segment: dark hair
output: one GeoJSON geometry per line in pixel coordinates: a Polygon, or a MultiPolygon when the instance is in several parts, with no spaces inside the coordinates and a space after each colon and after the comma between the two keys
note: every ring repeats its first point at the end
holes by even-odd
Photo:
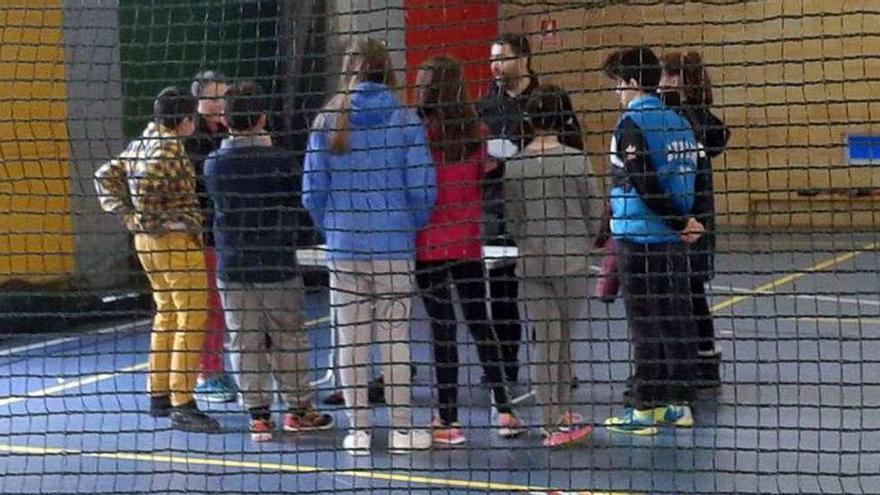
{"type": "Polygon", "coordinates": [[[565,131],[566,108],[571,108],[571,101],[566,91],[559,86],[547,84],[539,87],[531,94],[526,104],[526,111],[527,117],[533,128],[537,130],[552,131],[557,134],[565,131]]]}
{"type": "Polygon", "coordinates": [[[189,92],[184,88],[171,86],[164,89],[160,92],[154,101],[153,109],[154,115],[154,121],[158,124],[169,129],[176,129],[186,118],[192,118],[196,112],[198,103],[197,99],[189,92]]]}
{"type": "Polygon", "coordinates": [[[527,60],[527,67],[530,72],[531,70],[531,62],[532,52],[530,43],[526,35],[515,33],[502,33],[493,41],[492,45],[508,45],[515,56],[520,57],[525,57],[527,60]]]}
{"type": "Polygon", "coordinates": [[[665,54],[662,59],[663,72],[669,75],[680,75],[682,88],[675,88],[681,91],[684,97],[684,104],[696,106],[712,105],[714,101],[711,82],[700,54],[694,51],[690,51],[686,53],[674,52],[665,54]]]}
{"type": "Polygon", "coordinates": [[[236,131],[246,131],[255,127],[261,116],[266,115],[271,107],[270,99],[264,95],[262,88],[254,81],[243,81],[230,86],[225,96],[226,105],[225,110],[226,119],[230,129],[236,131]]]}
{"type": "Polygon", "coordinates": [[[444,160],[453,161],[461,161],[479,150],[481,146],[479,131],[480,127],[476,110],[472,102],[470,102],[463,82],[461,66],[454,58],[441,56],[428,60],[422,64],[416,77],[416,105],[425,123],[432,151],[443,153],[444,160]]]}
{"type": "Polygon", "coordinates": [[[661,76],[661,68],[659,60],[652,50],[646,46],[638,46],[620,50],[609,55],[603,65],[603,71],[609,77],[616,80],[627,82],[631,80],[635,81],[644,92],[654,92],[659,84],[661,76]]]}
{"type": "Polygon", "coordinates": [[[324,106],[325,115],[321,118],[321,122],[329,114],[334,115],[334,124],[329,134],[329,147],[332,154],[341,154],[349,150],[348,140],[350,123],[350,115],[352,94],[356,85],[363,82],[372,82],[392,87],[396,86],[396,78],[392,62],[388,50],[383,42],[372,38],[360,37],[351,41],[344,56],[337,94],[324,106]]]}
{"type": "Polygon", "coordinates": [[[228,81],[227,77],[222,72],[213,70],[205,70],[197,73],[194,77],[190,88],[192,95],[198,98],[200,97],[207,86],[211,84],[226,84],[228,81]]]}

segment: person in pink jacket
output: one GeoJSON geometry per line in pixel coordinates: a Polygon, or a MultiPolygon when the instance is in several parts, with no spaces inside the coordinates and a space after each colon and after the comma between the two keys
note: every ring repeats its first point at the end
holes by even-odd
{"type": "Polygon", "coordinates": [[[416,105],[425,127],[435,166],[437,185],[437,199],[428,224],[417,235],[416,269],[418,286],[431,324],[439,401],[439,412],[432,424],[433,442],[444,444],[460,444],[466,441],[458,416],[457,400],[459,381],[458,364],[457,323],[451,293],[450,282],[454,283],[472,337],[475,342],[484,374],[488,378],[497,415],[496,421],[499,436],[512,437],[523,433],[522,424],[513,413],[502,371],[499,339],[487,313],[485,283],[480,232],[482,210],[480,184],[484,167],[489,159],[484,143],[488,132],[480,122],[473,104],[469,101],[463,84],[460,64],[450,57],[438,57],[426,61],[419,70],[416,85],[416,105]]]}

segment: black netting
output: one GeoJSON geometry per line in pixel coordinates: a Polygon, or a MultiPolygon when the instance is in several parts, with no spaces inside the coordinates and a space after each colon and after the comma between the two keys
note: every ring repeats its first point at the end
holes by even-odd
{"type": "Polygon", "coordinates": [[[0,493],[452,493],[876,493],[880,463],[873,410],[879,406],[875,166],[880,162],[877,85],[880,9],[874,2],[760,0],[748,1],[306,0],[41,0],[0,4],[0,391],[0,493]]]}

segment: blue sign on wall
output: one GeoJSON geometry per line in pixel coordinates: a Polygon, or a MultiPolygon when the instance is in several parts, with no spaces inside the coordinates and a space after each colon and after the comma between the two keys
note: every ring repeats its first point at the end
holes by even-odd
{"type": "Polygon", "coordinates": [[[880,135],[847,135],[846,155],[847,163],[851,165],[880,165],[880,135]]]}

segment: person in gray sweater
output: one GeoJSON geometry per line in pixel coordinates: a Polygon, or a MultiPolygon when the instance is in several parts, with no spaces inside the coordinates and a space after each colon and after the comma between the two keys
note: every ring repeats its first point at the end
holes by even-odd
{"type": "Polygon", "coordinates": [[[519,249],[517,272],[521,288],[520,303],[527,320],[533,327],[533,348],[530,358],[532,380],[543,416],[544,447],[557,447],[584,440],[591,430],[572,409],[572,394],[570,385],[572,373],[571,337],[575,323],[584,318],[588,296],[589,252],[592,245],[593,220],[601,216],[602,205],[589,159],[582,151],[562,144],[557,137],[564,123],[563,111],[569,96],[556,86],[542,86],[532,96],[526,105],[527,116],[536,134],[534,140],[507,165],[504,188],[508,228],[519,249]]]}

